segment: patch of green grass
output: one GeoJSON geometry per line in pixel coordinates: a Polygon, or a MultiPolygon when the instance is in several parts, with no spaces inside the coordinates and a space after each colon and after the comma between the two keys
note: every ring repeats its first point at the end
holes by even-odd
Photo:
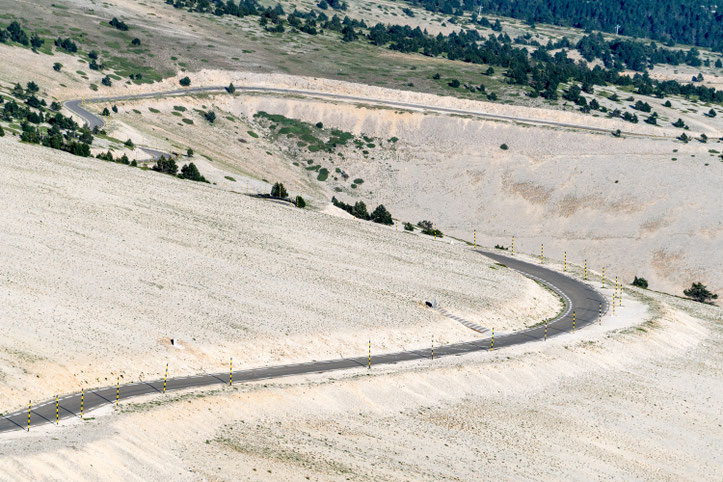
{"type": "Polygon", "coordinates": [[[179,117],[182,117],[182,114],[179,112],[174,111],[172,112],[171,113],[171,114],[179,117]]]}
{"type": "Polygon", "coordinates": [[[325,142],[322,137],[327,133],[324,129],[300,120],[288,118],[282,115],[274,114],[269,114],[263,111],[260,111],[253,116],[258,119],[264,119],[272,123],[269,127],[270,130],[275,130],[274,136],[278,137],[283,135],[291,138],[295,138],[308,145],[307,147],[310,152],[316,152],[320,151],[329,152],[333,152],[337,146],[346,144],[348,140],[354,138],[351,133],[342,131],[337,129],[332,129],[329,133],[329,138],[325,142]]]}
{"type": "Polygon", "coordinates": [[[183,122],[190,125],[194,124],[193,120],[185,118],[183,118],[182,121],[183,122]]]}
{"type": "Polygon", "coordinates": [[[172,108],[176,111],[181,112],[185,112],[187,110],[186,107],[182,106],[175,106],[172,108]]]}
{"type": "Polygon", "coordinates": [[[150,107],[149,106],[149,110],[150,112],[155,114],[160,113],[160,111],[154,108],[150,107]]]}
{"type": "Polygon", "coordinates": [[[253,131],[249,130],[247,133],[248,135],[254,138],[259,138],[259,135],[253,131]]]}
{"type": "Polygon", "coordinates": [[[326,181],[328,177],[329,173],[329,171],[325,168],[321,168],[318,173],[317,180],[320,181],[326,181]]]}
{"type": "Polygon", "coordinates": [[[237,181],[232,177],[227,175],[228,176],[224,176],[224,178],[230,181],[235,182],[237,181]]]}
{"type": "Polygon", "coordinates": [[[134,113],[135,112],[137,114],[142,114],[142,112],[136,109],[132,109],[134,113]]]}
{"type": "Polygon", "coordinates": [[[357,185],[360,185],[364,183],[364,180],[362,178],[358,178],[353,180],[353,183],[357,185]]]}

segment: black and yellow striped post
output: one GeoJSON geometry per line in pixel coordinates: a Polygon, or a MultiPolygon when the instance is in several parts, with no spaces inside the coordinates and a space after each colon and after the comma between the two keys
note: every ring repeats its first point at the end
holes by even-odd
{"type": "Polygon", "coordinates": [[[564,272],[566,272],[566,250],[564,253],[564,272]]]}
{"type": "Polygon", "coordinates": [[[81,404],[80,413],[80,417],[82,420],[84,413],[84,388],[82,388],[81,391],[81,404]]]}
{"type": "Polygon", "coordinates": [[[622,283],[620,284],[619,301],[619,306],[622,307],[622,296],[623,292],[622,283]]]}
{"type": "Polygon", "coordinates": [[[371,342],[369,339],[368,350],[368,369],[371,369],[371,342]]]}
{"type": "Polygon", "coordinates": [[[431,349],[431,358],[433,361],[434,357],[434,339],[432,336],[431,349]]]}
{"type": "Polygon", "coordinates": [[[548,326],[548,322],[549,321],[545,320],[544,338],[545,342],[547,340],[548,326]]]}
{"type": "Polygon", "coordinates": [[[573,311],[572,326],[572,333],[575,333],[576,315],[575,311],[573,311]]]}
{"type": "Polygon", "coordinates": [[[492,328],[492,331],[490,343],[490,351],[493,351],[494,343],[494,328],[492,328]]]}
{"type": "Polygon", "coordinates": [[[542,265],[544,261],[544,244],[541,243],[541,252],[540,261],[542,265]]]}
{"type": "Polygon", "coordinates": [[[585,258],[584,263],[584,280],[587,280],[587,261],[585,258]]]}
{"type": "Polygon", "coordinates": [[[513,235],[511,243],[511,256],[514,256],[514,239],[515,239],[513,235]]]}
{"type": "Polygon", "coordinates": [[[56,411],[56,425],[59,424],[59,397],[57,394],[56,397],[55,405],[56,411]]]}
{"type": "Polygon", "coordinates": [[[116,395],[116,406],[119,402],[119,393],[120,379],[118,376],[117,380],[116,395]]]}
{"type": "Polygon", "coordinates": [[[476,230],[477,229],[473,230],[473,247],[477,248],[476,247],[476,230]]]}
{"type": "Polygon", "coordinates": [[[32,404],[30,400],[29,402],[28,415],[27,429],[28,433],[30,429],[31,415],[31,406],[32,404]]]}
{"type": "Polygon", "coordinates": [[[601,324],[602,312],[602,305],[600,302],[599,307],[599,324],[601,324]]]}
{"type": "Polygon", "coordinates": [[[434,233],[434,238],[436,241],[436,234],[437,230],[436,229],[436,224],[433,225],[434,233]]]}
{"type": "Polygon", "coordinates": [[[605,286],[605,267],[603,267],[602,270],[602,288],[606,287],[605,286]]]}
{"type": "Polygon", "coordinates": [[[616,296],[616,295],[614,292],[612,299],[612,305],[613,311],[612,310],[613,317],[615,314],[616,296]]]}
{"type": "Polygon", "coordinates": [[[233,368],[232,357],[230,358],[229,373],[229,384],[231,387],[233,380],[233,368]]]}
{"type": "Polygon", "coordinates": [[[167,384],[168,366],[168,362],[166,365],[164,379],[163,390],[163,394],[165,394],[167,384]]]}
{"type": "Polygon", "coordinates": [[[616,275],[615,280],[615,295],[617,295],[618,289],[618,278],[616,275]]]}

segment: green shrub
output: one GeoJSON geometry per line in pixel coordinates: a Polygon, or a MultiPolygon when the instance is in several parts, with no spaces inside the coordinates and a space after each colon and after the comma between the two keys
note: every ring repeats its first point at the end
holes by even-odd
{"type": "Polygon", "coordinates": [[[359,185],[363,184],[364,180],[360,178],[358,178],[353,181],[354,184],[359,185]]]}
{"type": "Polygon", "coordinates": [[[329,172],[326,168],[321,168],[318,173],[317,180],[320,181],[324,181],[328,178],[329,172]]]}
{"type": "Polygon", "coordinates": [[[187,76],[183,78],[179,80],[179,82],[181,86],[190,86],[191,82],[190,78],[187,76]]]}
{"type": "Polygon", "coordinates": [[[391,225],[394,222],[391,215],[384,206],[385,205],[380,204],[371,214],[371,219],[373,222],[387,225],[391,225]]]}
{"type": "Polygon", "coordinates": [[[204,176],[201,175],[195,164],[191,162],[181,168],[181,172],[179,175],[180,178],[198,182],[203,182],[208,183],[204,176]]]}
{"type": "Polygon", "coordinates": [[[225,177],[224,175],[224,178],[230,181],[235,182],[236,182],[235,178],[234,178],[231,176],[226,175],[225,177]]]}
{"type": "Polygon", "coordinates": [[[705,285],[700,282],[692,283],[692,287],[684,291],[684,295],[690,298],[695,301],[703,303],[710,303],[712,299],[717,299],[718,295],[710,292],[705,285]]]}
{"type": "Polygon", "coordinates": [[[646,279],[641,277],[642,278],[638,278],[636,275],[631,285],[638,287],[646,289],[648,288],[648,283],[646,279]]]}
{"type": "Polygon", "coordinates": [[[305,201],[301,195],[297,195],[295,201],[295,203],[296,207],[300,208],[304,208],[306,206],[306,202],[305,201]]]}
{"type": "Polygon", "coordinates": [[[432,222],[427,220],[424,220],[417,223],[417,227],[418,225],[422,231],[422,233],[427,235],[439,237],[443,237],[443,233],[435,227],[432,222]]]}
{"type": "Polygon", "coordinates": [[[5,132],[2,126],[0,126],[0,137],[4,137],[5,133],[5,132]]]}
{"type": "Polygon", "coordinates": [[[177,175],[178,167],[174,159],[170,158],[166,158],[165,156],[161,156],[156,162],[156,164],[151,168],[155,171],[171,175],[177,175]]]}
{"type": "Polygon", "coordinates": [[[408,222],[405,222],[404,225],[404,229],[407,231],[414,231],[414,225],[408,222]]]}
{"type": "Polygon", "coordinates": [[[499,146],[501,147],[500,148],[503,150],[508,150],[508,148],[507,144],[503,144],[499,146]]]}
{"type": "Polygon", "coordinates": [[[279,198],[283,198],[284,199],[288,197],[288,194],[283,184],[278,182],[273,185],[270,194],[273,197],[279,198]]]}
{"type": "Polygon", "coordinates": [[[194,153],[193,149],[189,147],[187,150],[187,157],[193,157],[194,153]]]}

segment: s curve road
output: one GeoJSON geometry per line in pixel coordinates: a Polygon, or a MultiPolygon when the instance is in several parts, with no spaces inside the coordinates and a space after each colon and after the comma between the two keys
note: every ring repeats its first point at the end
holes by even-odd
{"type": "MultiPolygon", "coordinates": [[[[607,303],[599,292],[582,282],[551,269],[494,252],[476,250],[481,254],[530,278],[542,282],[565,299],[565,309],[558,317],[548,323],[548,337],[572,331],[573,311],[576,317],[576,330],[598,321],[600,311],[607,312],[607,303]]],[[[344,358],[241,370],[233,372],[233,383],[280,378],[289,376],[368,367],[368,356],[344,358]]],[[[167,379],[166,391],[229,384],[229,372],[167,379]]],[[[494,340],[494,350],[511,346],[543,340],[545,335],[544,323],[532,328],[496,336],[494,340]]],[[[490,350],[490,336],[471,341],[434,347],[434,358],[490,350]]],[[[402,351],[371,356],[371,366],[395,364],[401,362],[432,358],[431,348],[425,349],[402,351]]],[[[95,408],[114,403],[116,399],[116,386],[84,391],[83,403],[85,414],[95,408]]],[[[119,398],[124,400],[137,396],[163,392],[164,379],[133,383],[120,385],[119,398]]],[[[31,428],[40,424],[56,423],[56,403],[54,398],[32,406],[30,413],[31,428]]],[[[0,432],[28,429],[28,407],[0,418],[0,432]]],[[[77,393],[61,397],[58,406],[59,419],[81,416],[81,395],[77,393]]]]}

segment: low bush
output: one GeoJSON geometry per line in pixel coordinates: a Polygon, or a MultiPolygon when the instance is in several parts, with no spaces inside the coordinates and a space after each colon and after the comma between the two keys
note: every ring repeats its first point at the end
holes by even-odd
{"type": "Polygon", "coordinates": [[[711,292],[707,288],[707,287],[700,282],[692,283],[691,288],[684,290],[684,295],[693,300],[698,302],[705,303],[711,303],[711,300],[718,298],[718,295],[711,292]]]}
{"type": "Polygon", "coordinates": [[[632,285],[638,287],[645,289],[649,288],[648,287],[648,281],[644,278],[635,276],[632,285]]]}

